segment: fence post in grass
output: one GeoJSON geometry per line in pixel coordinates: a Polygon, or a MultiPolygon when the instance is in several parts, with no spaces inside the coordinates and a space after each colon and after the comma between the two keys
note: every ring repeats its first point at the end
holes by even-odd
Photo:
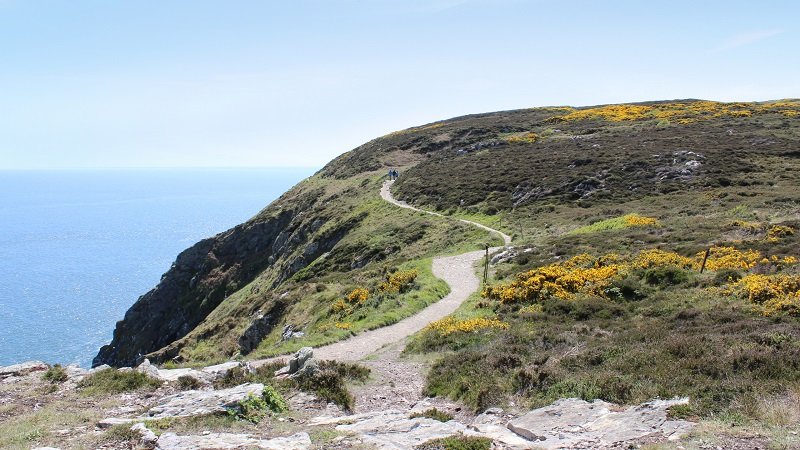
{"type": "Polygon", "coordinates": [[[704,271],[706,264],[708,258],[710,253],[710,249],[709,247],[706,251],[701,265],[700,271],[701,275],[704,271]]]}
{"type": "Polygon", "coordinates": [[[489,247],[487,244],[485,247],[484,274],[483,272],[483,284],[485,285],[487,282],[488,276],[489,254],[489,247]]]}

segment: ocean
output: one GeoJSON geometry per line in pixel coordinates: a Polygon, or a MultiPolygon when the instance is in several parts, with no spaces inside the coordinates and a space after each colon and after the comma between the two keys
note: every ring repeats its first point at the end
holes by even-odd
{"type": "Polygon", "coordinates": [[[313,174],[316,169],[157,169],[38,171],[0,171],[0,366],[34,359],[65,364],[76,363],[87,368],[100,346],[110,341],[115,324],[141,295],[156,285],[162,274],[168,270],[178,253],[198,241],[246,221],[299,181],[313,174]]]}

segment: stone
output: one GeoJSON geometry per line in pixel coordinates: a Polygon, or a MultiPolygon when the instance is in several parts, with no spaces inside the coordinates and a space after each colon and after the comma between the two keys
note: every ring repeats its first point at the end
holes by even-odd
{"type": "Polygon", "coordinates": [[[313,349],[310,347],[303,347],[294,354],[292,358],[288,360],[287,366],[280,369],[275,372],[275,376],[290,375],[300,370],[307,361],[313,357],[313,349]]]}
{"type": "Polygon", "coordinates": [[[125,425],[139,421],[137,419],[125,418],[105,418],[97,423],[98,428],[103,429],[111,428],[111,427],[119,425],[125,425]]]}
{"type": "Polygon", "coordinates": [[[208,450],[251,449],[255,448],[267,450],[305,450],[310,448],[312,443],[308,434],[303,431],[290,436],[265,439],[243,434],[223,433],[209,433],[201,435],[188,435],[180,436],[174,433],[164,433],[158,439],[155,449],[162,450],[208,450]]]}
{"type": "Polygon", "coordinates": [[[150,363],[149,359],[145,358],[142,363],[135,368],[135,371],[142,373],[152,378],[161,379],[159,369],[155,366],[150,363]]]}
{"type": "Polygon", "coordinates": [[[130,429],[134,432],[139,433],[140,437],[142,443],[149,448],[153,448],[158,440],[158,436],[154,432],[148,428],[142,423],[135,423],[130,429]]]}
{"type": "Polygon", "coordinates": [[[42,361],[30,361],[8,366],[0,367],[0,378],[4,378],[14,376],[22,376],[27,375],[33,372],[48,370],[50,366],[42,361]]]}
{"type": "Polygon", "coordinates": [[[291,375],[290,374],[289,378],[295,378],[305,376],[312,376],[320,370],[319,366],[319,362],[315,358],[311,358],[304,363],[301,368],[291,375]]]}
{"type": "Polygon", "coordinates": [[[228,362],[211,366],[205,367],[201,369],[202,372],[210,375],[214,378],[220,378],[224,376],[229,370],[240,367],[241,363],[237,361],[230,361],[228,362]]]}
{"type": "Polygon", "coordinates": [[[70,364],[64,368],[67,376],[68,380],[75,382],[78,382],[84,378],[89,372],[89,370],[82,368],[75,364],[70,364]]]}
{"type": "Polygon", "coordinates": [[[507,424],[510,417],[504,414],[503,410],[499,408],[490,408],[475,418],[464,433],[466,436],[477,436],[490,438],[496,443],[503,444],[503,449],[514,450],[525,450],[531,448],[532,444],[530,440],[524,438],[508,429],[507,424]]]}
{"type": "Polygon", "coordinates": [[[534,442],[535,446],[547,449],[570,447],[585,448],[608,448],[651,435],[662,436],[669,438],[682,436],[694,426],[692,422],[667,420],[667,411],[670,406],[688,403],[688,398],[669,400],[656,400],[639,405],[626,408],[620,408],[604,401],[596,400],[591,403],[575,398],[559,400],[548,406],[534,410],[508,422],[508,429],[529,440],[534,442]]]}
{"type": "Polygon", "coordinates": [[[177,382],[180,377],[185,376],[193,378],[203,385],[207,385],[211,383],[213,377],[209,374],[196,369],[186,368],[181,368],[177,369],[158,369],[159,378],[168,382],[177,382]]]}
{"type": "Polygon", "coordinates": [[[169,417],[186,417],[225,412],[229,409],[237,406],[239,402],[251,395],[258,397],[262,395],[264,385],[257,383],[248,383],[231,388],[218,390],[190,390],[168,396],[161,399],[158,406],[152,407],[141,419],[153,419],[169,417]]]}
{"type": "Polygon", "coordinates": [[[309,423],[315,425],[337,424],[336,430],[359,435],[363,442],[384,450],[411,450],[416,446],[433,439],[441,438],[464,433],[467,429],[464,425],[454,420],[444,422],[422,417],[411,419],[407,412],[396,410],[380,411],[333,418],[328,417],[312,419],[309,423]]]}

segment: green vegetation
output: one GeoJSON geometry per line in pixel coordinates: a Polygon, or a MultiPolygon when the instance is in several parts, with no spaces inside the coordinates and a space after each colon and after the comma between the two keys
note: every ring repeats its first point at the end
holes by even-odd
{"type": "Polygon", "coordinates": [[[442,422],[447,422],[453,419],[452,415],[443,411],[441,411],[436,408],[432,408],[424,411],[411,414],[409,418],[416,418],[423,417],[428,418],[442,422]]]}
{"type": "Polygon", "coordinates": [[[134,371],[121,371],[114,369],[105,369],[88,376],[82,380],[78,385],[83,394],[91,396],[99,396],[133,391],[138,390],[154,390],[162,384],[159,380],[153,379],[142,373],[134,371]]]}
{"type": "Polygon", "coordinates": [[[356,364],[333,361],[322,361],[319,366],[319,370],[312,374],[292,379],[298,389],[313,393],[323,400],[335,403],[347,411],[352,411],[354,404],[354,400],[346,385],[348,381],[362,382],[366,381],[369,375],[369,369],[356,364]]]}
{"type": "Polygon", "coordinates": [[[492,442],[491,439],[479,437],[455,436],[432,440],[415,447],[418,450],[490,450],[492,442]]]}
{"type": "Polygon", "coordinates": [[[242,420],[254,423],[259,423],[268,413],[282,413],[288,411],[288,407],[282,395],[270,385],[265,385],[261,396],[259,397],[253,395],[249,395],[236,406],[228,411],[230,416],[238,420],[242,420]]]}
{"type": "Polygon", "coordinates": [[[42,376],[45,380],[49,381],[54,384],[62,383],[68,379],[66,371],[60,364],[55,364],[48,369],[42,376]]]}

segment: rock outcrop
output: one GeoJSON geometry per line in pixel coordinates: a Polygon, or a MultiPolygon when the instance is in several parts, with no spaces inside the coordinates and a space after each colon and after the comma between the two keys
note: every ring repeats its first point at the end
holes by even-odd
{"type": "MultiPolygon", "coordinates": [[[[176,260],[155,288],[141,297],[126,313],[124,319],[117,323],[111,343],[102,347],[93,361],[93,366],[106,364],[116,367],[139,365],[146,357],[159,363],[177,356],[182,347],[175,344],[205,319],[225,298],[270,268],[272,288],[286,280],[321,255],[329,251],[359,222],[359,218],[338,222],[322,231],[315,224],[322,220],[308,213],[319,199],[319,192],[312,191],[283,202],[283,207],[272,206],[256,218],[211,238],[203,240],[179,254],[176,260]]],[[[266,323],[258,324],[257,329],[244,339],[244,351],[254,348],[265,334],[265,328],[283,312],[278,308],[266,323]]]]}

